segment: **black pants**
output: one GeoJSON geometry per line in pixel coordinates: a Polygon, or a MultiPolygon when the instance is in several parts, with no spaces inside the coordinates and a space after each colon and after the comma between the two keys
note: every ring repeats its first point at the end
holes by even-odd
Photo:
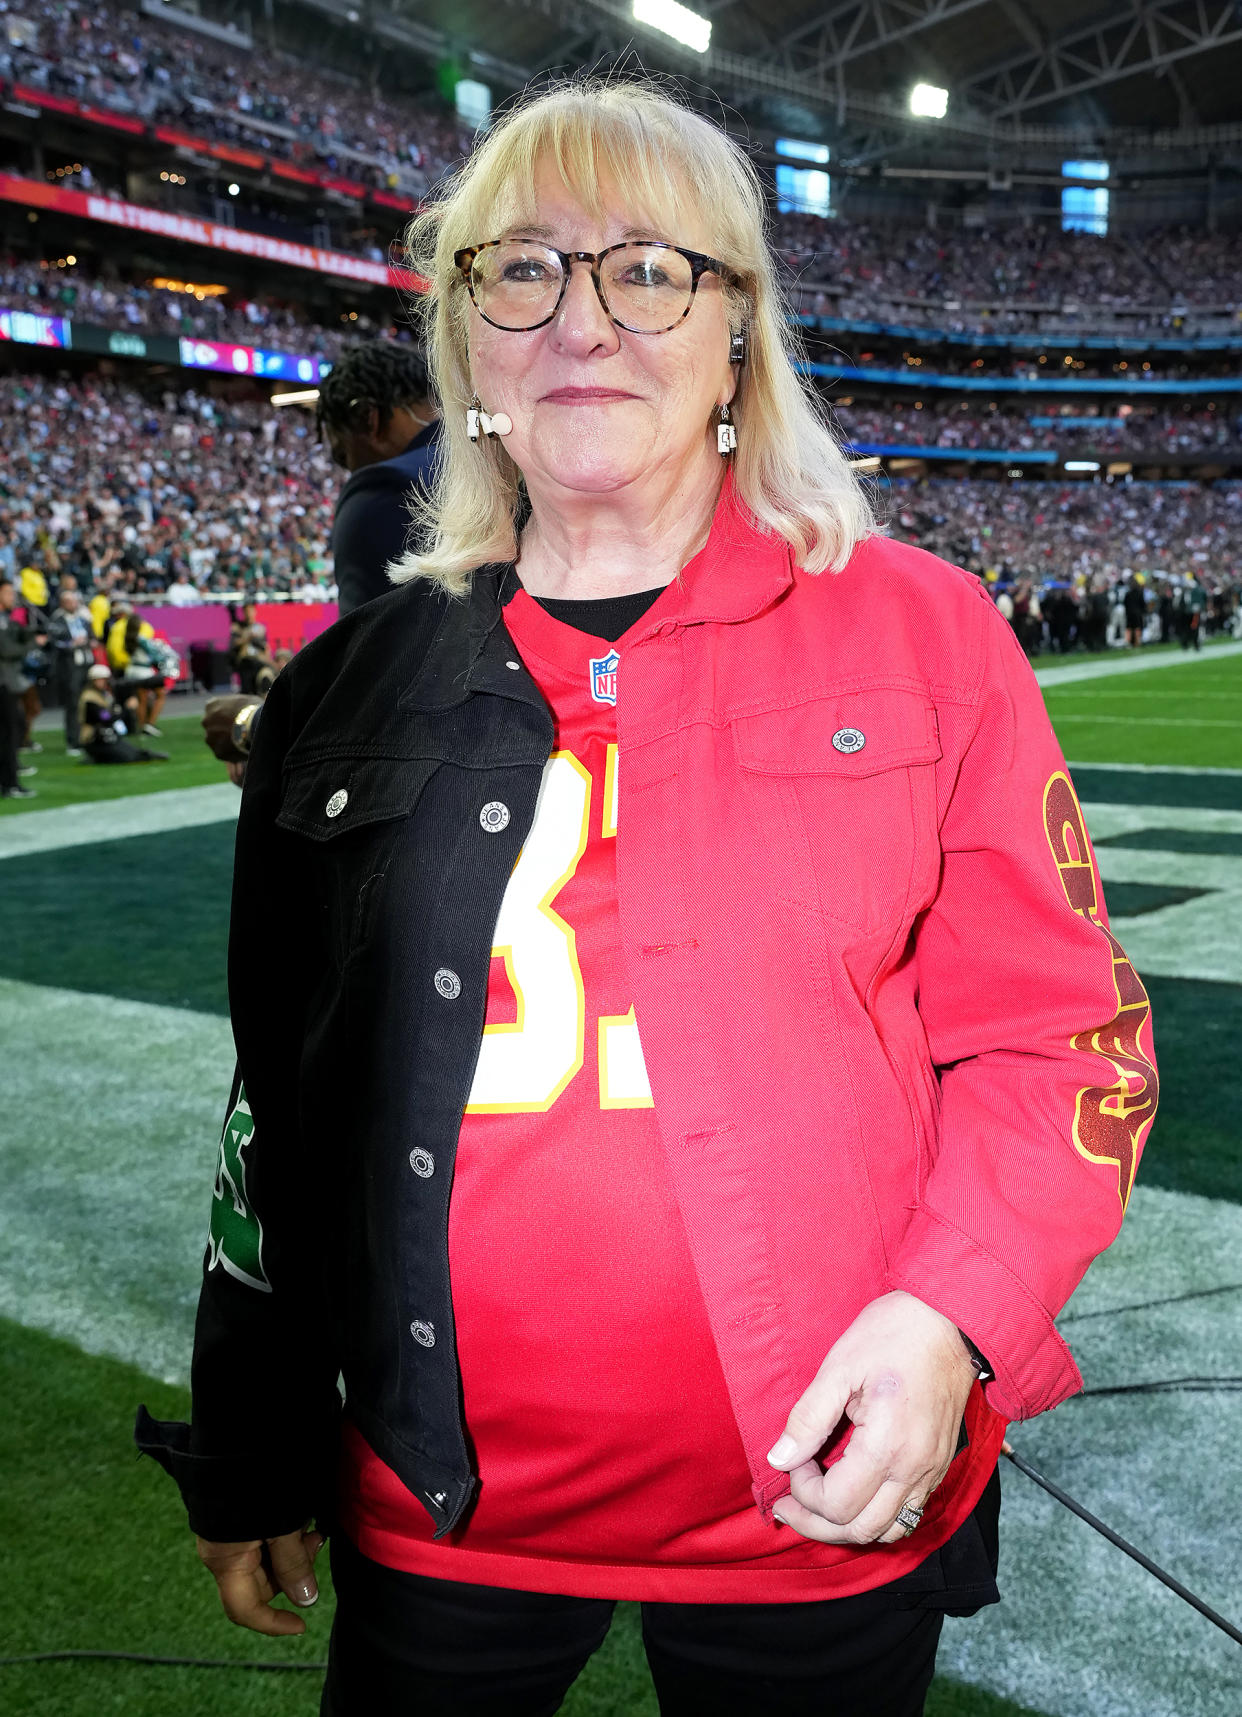
{"type": "Polygon", "coordinates": [[[0,793],[8,793],[18,785],[18,745],[23,730],[24,716],[19,704],[19,694],[0,686],[0,793]]]}
{"type": "Polygon", "coordinates": [[[77,749],[80,745],[80,730],[78,708],[80,695],[86,682],[88,664],[75,664],[66,653],[57,658],[56,688],[64,713],[65,741],[68,748],[77,749]]]}
{"type": "MultiPolygon", "coordinates": [[[[427,1578],[390,1570],[367,1559],[338,1532],[330,1544],[337,1603],[321,1717],[550,1717],[609,1630],[613,1601],[544,1595],[427,1578]]],[[[941,1608],[897,1608],[889,1593],[802,1604],[643,1604],[643,1641],[663,1717],[921,1717],[945,1614],[941,1608]]]]}

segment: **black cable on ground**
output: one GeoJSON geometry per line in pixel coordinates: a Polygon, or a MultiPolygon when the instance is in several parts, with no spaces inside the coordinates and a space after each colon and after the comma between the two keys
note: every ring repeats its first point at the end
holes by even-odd
{"type": "Polygon", "coordinates": [[[327,1662],[279,1662],[256,1660],[205,1660],[190,1658],[157,1656],[132,1652],[97,1650],[63,1650],[1,1657],[0,1666],[61,1661],[119,1661],[151,1666],[161,1666],[269,1671],[274,1672],[312,1672],[322,1674],[326,1672],[327,1662]]]}
{"type": "Polygon", "coordinates": [[[1237,1643],[1242,1646],[1242,1631],[1227,1620],[1171,1575],[1091,1513],[1057,1485],[1042,1475],[1007,1445],[1002,1453],[1015,1467],[1055,1499],[1084,1521],[1237,1643]]]}
{"type": "Polygon", "coordinates": [[[1082,1390],[1074,1399],[1081,1399],[1134,1394],[1188,1392],[1234,1392],[1242,1390],[1242,1376],[1230,1377],[1191,1377],[1098,1387],[1082,1390]]]}
{"type": "Polygon", "coordinates": [[[1156,1309],[1189,1301],[1242,1291],[1242,1283],[1223,1285],[1206,1289],[1196,1290],[1119,1307],[1066,1313],[1057,1320],[1058,1326],[1105,1317],[1113,1317],[1143,1310],[1156,1309]]]}

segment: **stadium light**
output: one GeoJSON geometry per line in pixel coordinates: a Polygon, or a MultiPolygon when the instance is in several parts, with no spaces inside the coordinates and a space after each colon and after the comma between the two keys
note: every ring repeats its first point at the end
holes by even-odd
{"type": "Polygon", "coordinates": [[[678,0],[633,0],[632,8],[634,19],[664,33],[698,53],[705,53],[709,45],[712,27],[712,22],[680,4],[678,0]]]}
{"type": "Polygon", "coordinates": [[[1070,460],[1065,462],[1064,469],[1068,472],[1098,472],[1100,468],[1099,462],[1088,460],[1070,460]]]}
{"type": "Polygon", "coordinates": [[[274,406],[282,406],[300,404],[310,405],[316,403],[319,398],[319,388],[312,388],[281,393],[275,393],[270,396],[270,403],[274,406]]]}
{"type": "Polygon", "coordinates": [[[228,185],[228,195],[235,196],[239,195],[240,188],[238,184],[234,182],[228,185]]]}
{"type": "Polygon", "coordinates": [[[909,99],[910,114],[921,117],[942,118],[946,115],[948,100],[948,90],[925,83],[918,83],[912,88],[909,99]]]}

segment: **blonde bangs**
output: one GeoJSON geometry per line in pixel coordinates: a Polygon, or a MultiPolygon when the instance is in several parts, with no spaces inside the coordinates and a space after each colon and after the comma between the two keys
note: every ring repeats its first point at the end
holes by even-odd
{"type": "Polygon", "coordinates": [[[389,564],[393,582],[424,576],[454,594],[465,594],[474,567],[514,559],[522,477],[500,441],[469,442],[464,413],[474,394],[469,367],[470,299],[453,258],[457,252],[538,221],[538,180],[550,167],[578,203],[600,224],[627,215],[634,226],[711,254],[736,272],[742,285],[725,289],[731,326],[747,330],[748,351],[734,404],[740,444],[733,463],[738,489],[760,526],[788,540],[808,571],[839,568],[872,524],[870,508],[831,431],[823,405],[793,369],[797,352],[767,237],[767,207],[762,185],[746,154],[719,128],[651,83],[581,79],[519,102],[500,117],[458,173],[411,222],[405,236],[408,264],[428,282],[414,311],[424,328],[431,381],[443,414],[440,470],[431,495],[411,502],[413,524],[431,545],[389,564]]]}

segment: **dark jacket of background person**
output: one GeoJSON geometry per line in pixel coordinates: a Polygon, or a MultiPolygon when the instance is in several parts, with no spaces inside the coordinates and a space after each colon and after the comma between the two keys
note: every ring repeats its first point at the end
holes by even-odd
{"type": "Polygon", "coordinates": [[[404,552],[412,524],[406,501],[411,485],[429,486],[437,458],[438,419],[419,432],[403,453],[393,458],[361,466],[350,475],[341,490],[334,515],[332,544],[340,614],[345,614],[392,589],[385,570],[388,562],[404,552]]]}
{"type": "Polygon", "coordinates": [[[37,635],[42,635],[37,625],[25,624],[14,620],[11,613],[0,611],[0,689],[19,696],[28,685],[28,678],[23,669],[25,658],[35,643],[37,635]]]}
{"type": "Polygon", "coordinates": [[[124,706],[119,705],[110,687],[90,680],[78,701],[78,718],[81,747],[93,762],[108,764],[130,764],[165,758],[167,754],[153,751],[135,744],[125,736],[130,722],[124,706]]]}
{"type": "Polygon", "coordinates": [[[79,700],[85,683],[88,670],[94,659],[92,626],[85,605],[80,602],[72,613],[62,606],[55,610],[49,623],[48,638],[53,657],[57,693],[64,712],[66,746],[76,749],[80,742],[78,712],[79,700]]]}

